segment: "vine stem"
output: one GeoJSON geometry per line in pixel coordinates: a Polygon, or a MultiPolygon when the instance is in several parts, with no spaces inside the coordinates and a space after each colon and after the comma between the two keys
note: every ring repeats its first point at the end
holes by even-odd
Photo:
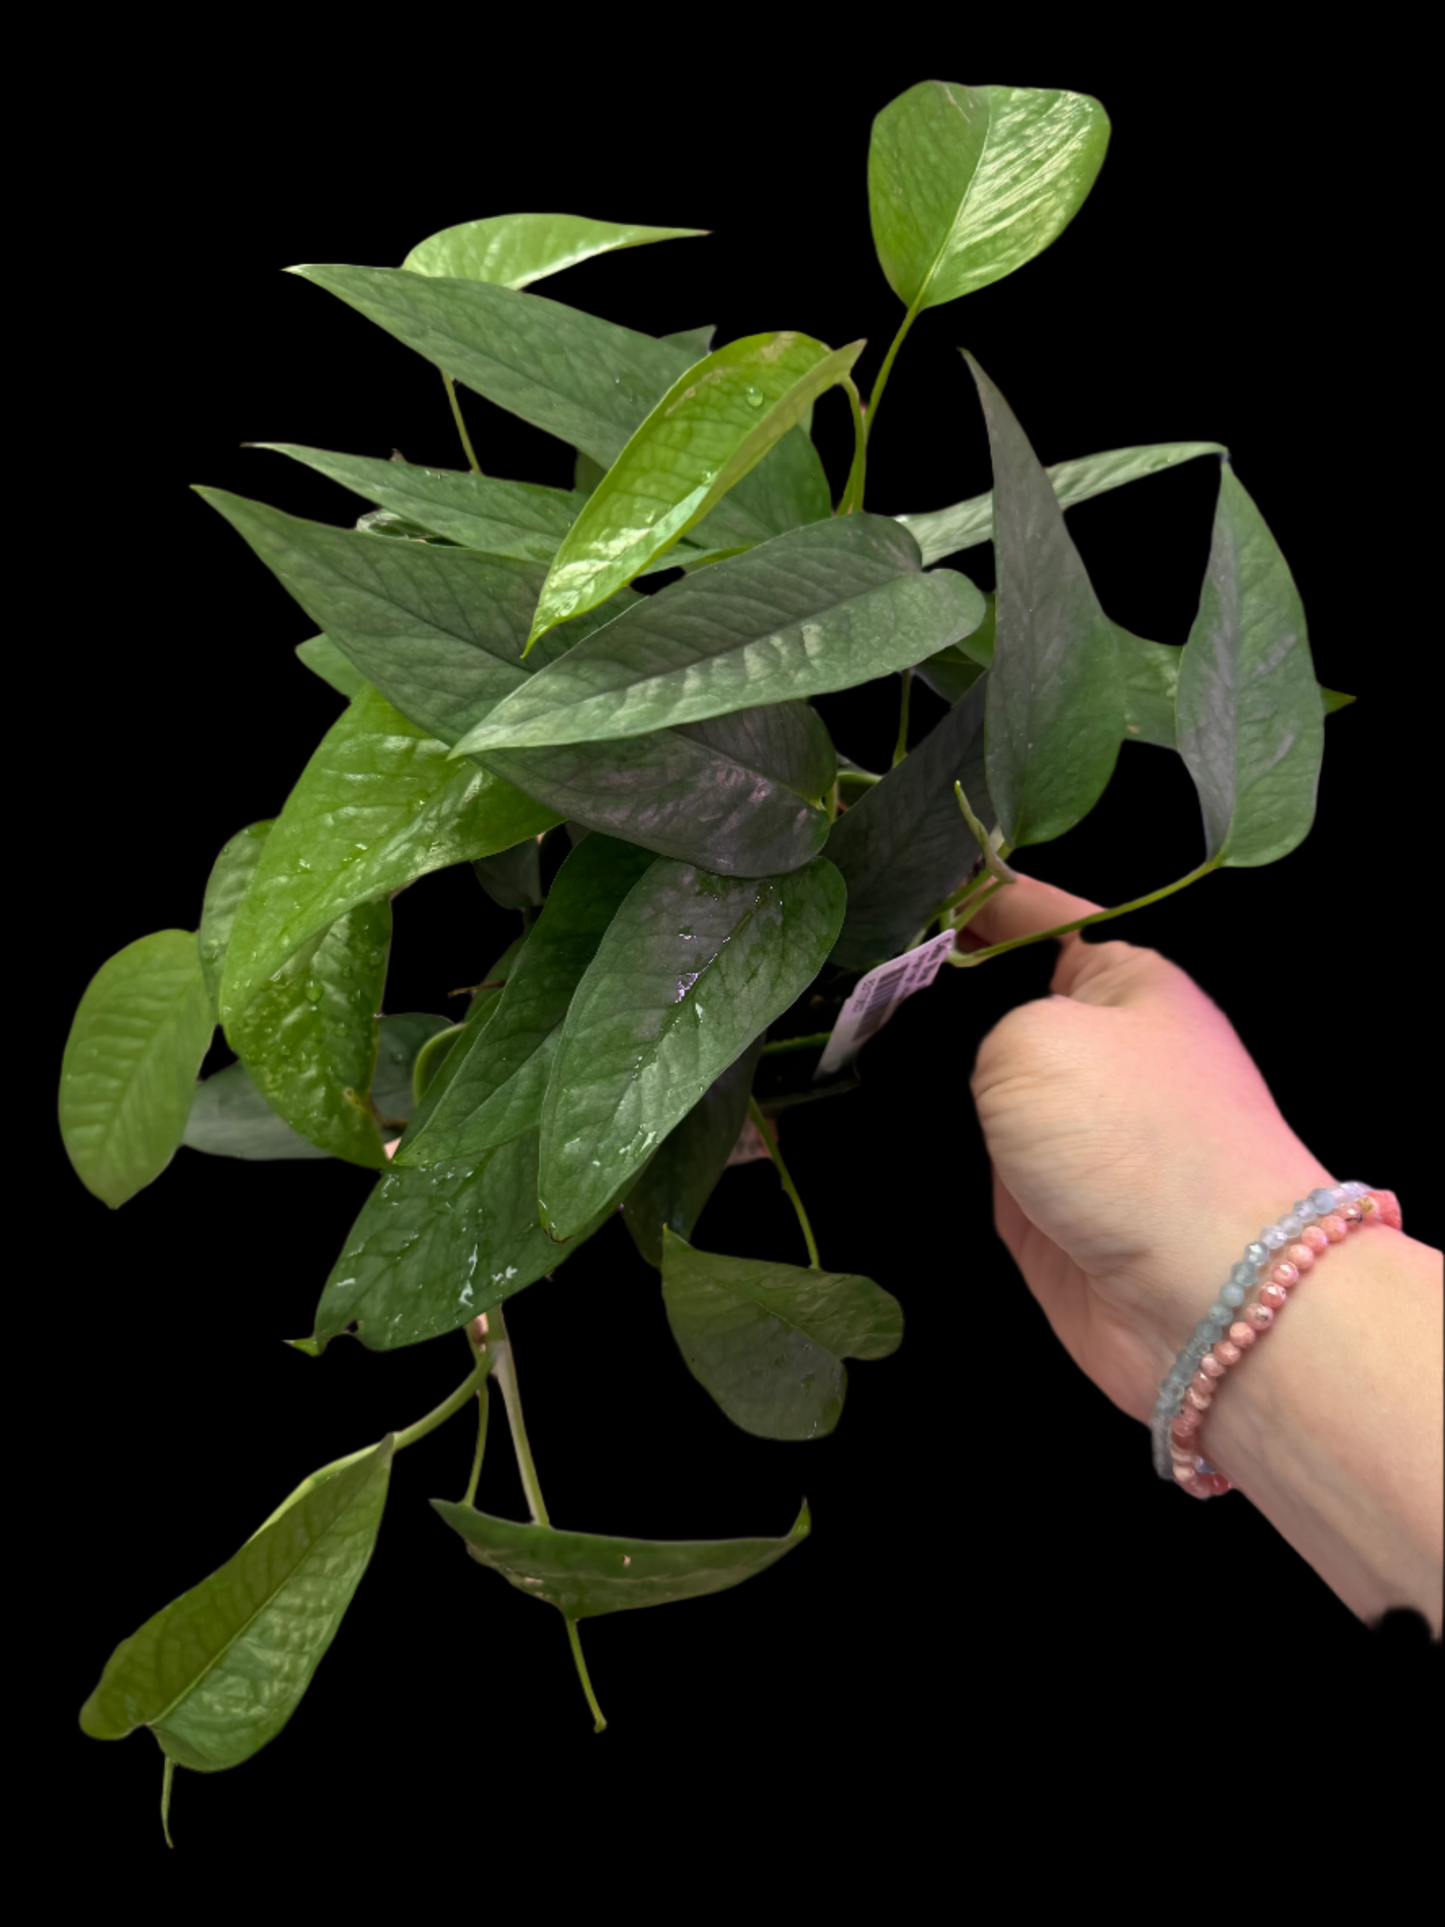
{"type": "Polygon", "coordinates": [[[850,375],[844,375],[842,382],[849,400],[855,431],[855,452],[838,511],[839,515],[860,512],[863,506],[865,479],[867,430],[865,424],[865,411],[855,384],[850,375]]]}
{"type": "Polygon", "coordinates": [[[161,1798],[161,1813],[163,1832],[167,1846],[173,1849],[174,1845],[169,1826],[169,1812],[173,1786],[175,1761],[167,1755],[164,1764],[162,1793],[161,1798]]]}
{"type": "Polygon", "coordinates": [[[430,1413],[394,1436],[394,1451],[399,1451],[419,1441],[461,1409],[482,1386],[489,1373],[494,1368],[491,1356],[482,1355],[472,1373],[452,1394],[430,1413]]]}
{"type": "Polygon", "coordinates": [[[878,408],[893,365],[900,348],[919,311],[919,305],[924,291],[920,289],[920,294],[909,308],[887,352],[868,403],[865,420],[865,445],[876,419],[878,408]]]}
{"type": "Polygon", "coordinates": [[[1069,934],[1091,924],[1110,919],[1161,900],[1208,874],[1219,866],[1219,858],[1215,857],[1180,879],[1157,890],[1117,907],[1098,911],[1068,923],[1046,930],[1030,934],[970,952],[953,951],[948,960],[957,967],[967,968],[1023,945],[1069,934]]]}
{"type": "Polygon", "coordinates": [[[452,411],[472,473],[481,479],[482,475],[468,432],[462,413],[452,377],[443,370],[443,378],[452,411]]]}
{"type": "Polygon", "coordinates": [[[907,755],[907,739],[908,735],[912,669],[906,667],[901,673],[901,691],[898,735],[892,758],[892,767],[897,768],[907,755]]]}
{"type": "Polygon", "coordinates": [[[809,1254],[810,1269],[821,1270],[817,1246],[807,1214],[795,1185],[779,1151],[777,1138],[755,1097],[750,1094],[748,1106],[750,1116],[768,1148],[784,1191],[794,1206],[809,1254]]]}
{"type": "Polygon", "coordinates": [[[824,1047],[831,1038],[832,1032],[822,1032],[786,1039],[764,1042],[761,1055],[774,1054],[824,1047]]]}

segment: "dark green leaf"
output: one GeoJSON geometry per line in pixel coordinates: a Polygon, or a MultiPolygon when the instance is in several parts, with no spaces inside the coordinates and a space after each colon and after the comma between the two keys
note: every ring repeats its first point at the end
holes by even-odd
{"type": "MultiPolygon", "coordinates": [[[[461,1018],[461,1032],[455,1043],[467,1040],[469,1046],[476,1031],[491,1020],[512,967],[526,940],[525,931],[487,971],[471,997],[469,1005],[461,1018]]],[[[415,1107],[409,1123],[409,1130],[419,1131],[443,1099],[453,1076],[465,1059],[466,1052],[459,1052],[454,1045],[442,1053],[427,1082],[421,1103],[415,1107]]]]}
{"type": "Polygon", "coordinates": [[[661,1267],[663,1228],[688,1238],[729,1161],[748,1114],[748,1100],[765,1039],[761,1032],[736,1061],[723,1072],[658,1147],[624,1202],[624,1219],[642,1257],[656,1267],[661,1267]]]}
{"type": "Polygon", "coordinates": [[[1312,826],[1323,747],[1323,704],[1312,666],[1304,610],[1287,563],[1252,499],[1226,463],[1223,467],[1211,549],[1199,611],[1179,663],[1176,703],[1178,747],[1201,795],[1208,856],[1227,867],[1253,867],[1276,861],[1297,847],[1312,826]]]}
{"type": "Polygon", "coordinates": [[[1066,832],[1092,809],[1110,779],[1125,730],[1123,683],[1115,629],[1098,602],[1050,484],[1007,404],[971,356],[966,356],[983,404],[993,458],[998,579],[995,653],[987,684],[987,786],[1009,848],[1045,842],[1066,832]]]}
{"type": "Polygon", "coordinates": [[[366,677],[324,633],[308,639],[297,645],[295,653],[308,668],[350,700],[368,686],[366,677]]]}
{"type": "Polygon", "coordinates": [[[788,875],[740,881],[667,860],[656,862],[623,900],[572,1000],[542,1109],[539,1194],[544,1222],[556,1236],[570,1236],[610,1197],[625,1188],[653,1150],[756,1036],[807,988],[827,956],[842,924],[845,892],[841,876],[822,858],[788,875]]]}
{"type": "Polygon", "coordinates": [[[96,1739],[117,1739],[148,1725],[168,1759],[199,1771],[215,1771],[242,1763],[276,1736],[294,1713],[331,1642],[371,1557],[385,1504],[394,1440],[390,1435],[374,1449],[312,1475],[223,1568],[159,1612],[117,1648],[80,1715],[82,1730],[96,1739]]]}
{"type": "Polygon", "coordinates": [[[526,910],[538,907],[545,900],[540,875],[540,839],[534,836],[491,856],[473,861],[472,868],[484,890],[499,907],[509,910],[526,910]]]}
{"type": "Polygon", "coordinates": [[[381,1017],[378,1056],[371,1088],[372,1103],[383,1125],[403,1124],[411,1118],[413,1107],[412,1070],[423,1044],[459,1023],[461,1017],[449,1018],[430,1013],[400,1013],[381,1017]]]}
{"type": "MultiPolygon", "coordinates": [[[[715,507],[797,423],[815,398],[847,374],[865,344],[860,341],[835,352],[805,334],[784,332],[751,336],[726,344],[680,376],[640,424],[591,495],[554,557],[532,624],[532,639],[564,620],[596,606],[643,571],[715,507]]],[[[765,540],[773,528],[756,523],[746,531],[753,540],[765,540]]]]}
{"type": "MultiPolygon", "coordinates": [[[[1181,442],[1126,447],[1056,464],[1044,470],[1061,505],[1065,509],[1136,480],[1207,454],[1226,455],[1225,446],[1206,442],[1181,442]]],[[[940,510],[897,517],[917,540],[925,565],[990,541],[993,533],[993,497],[991,491],[940,510]]]]}
{"type": "Polygon", "coordinates": [[[548,1526],[520,1524],[483,1514],[467,1506],[432,1500],[437,1513],[463,1538],[474,1560],[499,1572],[524,1594],[547,1602],[573,1621],[629,1609],[670,1603],[728,1589],[770,1566],[809,1535],[811,1517],[805,1504],[789,1534],[781,1538],[694,1542],[659,1542],[566,1532],[548,1526]]]}
{"type": "Polygon", "coordinates": [[[294,1131],[260,1094],[243,1064],[236,1061],[198,1084],[183,1140],[186,1147],[208,1154],[257,1161],[324,1158],[331,1154],[294,1131]]]}
{"type": "Polygon", "coordinates": [[[663,342],[685,350],[695,360],[699,360],[711,352],[716,326],[707,326],[694,329],[673,332],[659,337],[663,342]]]}
{"type": "Polygon", "coordinates": [[[984,618],[984,598],[968,579],[949,571],[920,572],[915,544],[890,518],[855,513],[787,533],[642,599],[525,682],[460,739],[454,752],[491,756],[496,749],[609,740],[707,719],[742,708],[844,689],[912,664],[967,635],[984,618]]]}
{"type": "Polygon", "coordinates": [[[841,1415],[847,1383],[843,1358],[880,1359],[896,1350],[904,1332],[898,1300],[867,1278],[701,1252],[668,1229],[663,1235],[663,1295],[669,1322],[689,1369],[733,1422],[754,1435],[780,1440],[806,1440],[831,1433],[841,1415]]]}
{"type": "Polygon", "coordinates": [[[984,763],[987,677],[982,677],[903,761],[838,817],[830,835],[826,854],[843,875],[847,888],[847,915],[829,961],[844,969],[862,971],[903,952],[922,932],[933,910],[963,881],[979,851],[956,802],[953,783],[960,780],[976,814],[991,831],[998,823],[989,799],[984,763]]]}
{"type": "Polygon", "coordinates": [[[709,231],[612,224],[567,214],[516,214],[491,217],[449,227],[427,238],[408,252],[402,268],[417,274],[473,279],[517,289],[602,253],[675,238],[694,238],[709,231]]]}
{"type": "Polygon", "coordinates": [[[566,857],[554,880],[545,905],[520,950],[495,1013],[485,1029],[468,1038],[449,1077],[448,1088],[421,1125],[408,1133],[395,1158],[398,1166],[427,1165],[467,1158],[537,1128],[548,1077],[570,1000],[621,901],[653,861],[651,853],[601,835],[590,835],[566,857]]]}
{"type": "Polygon", "coordinates": [[[935,307],[999,280],[1042,252],[1066,227],[1080,208],[1102,164],[1111,127],[1098,100],[1070,92],[924,81],[893,100],[874,120],[867,170],[874,244],[889,285],[911,311],[935,307]]]}
{"type": "Polygon", "coordinates": [[[86,1188],[115,1209],[160,1176],[181,1144],[201,1062],[211,1041],[214,1020],[194,932],[165,929],[134,941],[103,964],[82,995],[65,1046],[60,1080],[59,1123],[67,1154],[86,1188]]]}
{"type": "Polygon", "coordinates": [[[203,975],[214,1016],[219,1021],[221,988],[227,950],[235,920],[263,853],[274,820],[265,820],[248,826],[229,840],[217,858],[207,883],[197,941],[203,975]]]}

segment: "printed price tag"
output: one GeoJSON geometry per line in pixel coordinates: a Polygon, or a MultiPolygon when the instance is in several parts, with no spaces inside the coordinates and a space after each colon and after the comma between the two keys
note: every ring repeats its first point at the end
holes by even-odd
{"type": "Polygon", "coordinates": [[[917,991],[931,985],[954,942],[954,932],[950,930],[898,958],[874,968],[862,977],[843,1007],[829,1041],[815,1070],[813,1082],[838,1072],[889,1019],[900,1004],[917,991]]]}

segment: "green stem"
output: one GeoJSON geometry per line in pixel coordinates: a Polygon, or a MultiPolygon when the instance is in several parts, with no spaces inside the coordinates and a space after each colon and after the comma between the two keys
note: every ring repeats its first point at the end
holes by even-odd
{"type": "Polygon", "coordinates": [[[877,415],[879,404],[898,352],[918,312],[917,302],[908,310],[887,352],[869,400],[866,417],[865,441],[871,434],[877,415]]]}
{"type": "Polygon", "coordinates": [[[777,1054],[807,1049],[822,1048],[827,1044],[831,1036],[831,1031],[792,1038],[764,1042],[761,1054],[777,1054]]]}
{"type": "Polygon", "coordinates": [[[794,1206],[809,1254],[810,1268],[821,1271],[818,1249],[807,1214],[795,1185],[779,1151],[776,1135],[755,1098],[750,1095],[748,1106],[750,1116],[768,1148],[783,1189],[794,1206]]]}
{"type": "Polygon", "coordinates": [[[521,1480],[534,1523],[545,1526],[550,1524],[524,1423],[512,1347],[501,1309],[497,1306],[487,1314],[495,1359],[494,1372],[503,1397],[521,1480]]]}
{"type": "Polygon", "coordinates": [[[898,735],[892,759],[892,767],[896,768],[906,758],[912,673],[911,668],[905,668],[901,675],[902,684],[898,735]]]}
{"type": "Polygon", "coordinates": [[[855,431],[855,451],[838,513],[846,514],[862,511],[865,481],[867,433],[863,406],[857,389],[850,375],[844,375],[843,384],[849,399],[855,431]]]}
{"type": "Polygon", "coordinates": [[[569,1640],[580,1680],[595,1722],[594,1731],[600,1733],[607,1725],[591,1683],[582,1650],[576,1621],[568,1618],[566,1622],[569,1640]]]}
{"type": "Polygon", "coordinates": [[[493,1365],[491,1356],[483,1356],[467,1380],[432,1412],[394,1436],[394,1450],[399,1451],[417,1442],[439,1426],[464,1406],[483,1384],[493,1365]]]}
{"type": "Polygon", "coordinates": [[[452,411],[472,473],[480,478],[482,474],[463,417],[453,381],[450,375],[443,371],[443,377],[452,411]]]}
{"type": "Polygon", "coordinates": [[[1206,875],[1219,866],[1219,858],[1212,858],[1186,876],[1155,891],[1117,907],[1098,911],[1063,925],[1010,940],[972,952],[954,952],[950,960],[959,967],[971,967],[990,958],[1024,945],[1068,934],[1091,924],[1110,919],[1161,900],[1206,875]]]}
{"type": "Polygon", "coordinates": [[[173,1848],[174,1844],[169,1827],[169,1813],[173,1784],[175,1761],[167,1755],[164,1765],[161,1804],[161,1814],[164,1836],[168,1847],[173,1848]]]}
{"type": "Polygon", "coordinates": [[[840,769],[837,779],[839,785],[850,783],[866,787],[871,787],[884,780],[882,775],[859,769],[840,769]]]}
{"type": "Polygon", "coordinates": [[[486,1444],[489,1413],[489,1395],[485,1380],[477,1387],[478,1411],[478,1433],[472,1469],[462,1503],[468,1506],[474,1505],[486,1444]]]}
{"type": "Polygon", "coordinates": [[[1008,883],[1017,882],[1017,876],[1003,860],[1004,846],[1002,838],[996,850],[989,832],[973,812],[960,781],[955,781],[954,790],[961,811],[979,846],[987,871],[1001,882],[1008,883]]]}
{"type": "Polygon", "coordinates": [[[412,1093],[414,1105],[418,1106],[422,1103],[427,1083],[424,1073],[444,1041],[457,1035],[465,1026],[454,1025],[437,1033],[422,1045],[413,1064],[412,1077],[412,1093]]]}

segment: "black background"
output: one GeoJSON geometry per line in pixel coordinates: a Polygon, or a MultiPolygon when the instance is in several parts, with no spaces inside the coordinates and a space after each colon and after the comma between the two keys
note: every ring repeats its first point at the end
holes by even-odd
{"type": "MultiPolygon", "coordinates": [[[[217,485],[344,526],[366,506],[248,439],[462,465],[437,372],[284,265],[311,260],[393,265],[425,234],[480,215],[535,208],[714,230],[710,236],[585,263],[540,291],[649,333],[715,323],[719,340],[784,325],[839,343],[866,335],[865,393],[900,316],[871,250],[864,174],[870,117],[917,78],[1002,79],[1096,93],[1113,117],[1111,154],[1082,214],[1049,252],[1003,283],[922,319],[897,366],[872,450],[868,506],[887,513],[936,507],[989,486],[986,436],[958,346],[977,354],[1047,462],[1138,441],[1222,440],[1289,557],[1308,608],[1318,677],[1360,700],[1330,721],[1316,827],[1283,864],[1216,875],[1110,931],[1174,956],[1232,1016],[1297,1130],[1331,1169],[1395,1187],[1414,1236],[1441,1241],[1417,1086],[1428,1009],[1410,864],[1411,812],[1423,793],[1400,695],[1420,687],[1427,637],[1378,549],[1382,515],[1409,517],[1398,483],[1410,413],[1407,224],[1340,155],[1347,77],[1282,67],[1244,80],[1221,51],[1144,63],[1127,45],[922,33],[906,58],[751,52],[720,30],[642,63],[589,33],[574,61],[554,59],[561,19],[530,24],[503,68],[450,30],[312,64],[214,45],[124,93],[91,50],[81,91],[86,214],[33,374],[76,519],[54,517],[41,681],[71,726],[47,908],[42,1081],[54,1080],[69,1014],[103,958],[151,929],[195,926],[211,859],[236,828],[275,811],[340,704],[290,653],[315,627],[189,485],[217,485]]],[[[1173,1772],[1227,1715],[1240,1744],[1291,1696],[1388,1749],[1439,1675],[1418,1623],[1367,1631],[1241,1496],[1199,1507],[1153,1477],[1146,1431],[1117,1412],[1064,1355],[992,1230],[988,1168],[966,1083],[979,1039],[1010,1005],[1046,991],[1053,945],[943,976],[866,1049],[861,1089],[783,1119],[784,1144],[830,1265],[872,1274],[904,1301],[909,1333],[892,1361],[853,1367],[844,1421],[828,1441],[784,1447],[736,1432],[682,1367],[650,1272],[618,1223],[509,1311],[538,1469],[555,1522],[659,1538],[785,1532],[806,1494],[814,1536],[774,1570],[728,1595],[583,1627],[609,1731],[593,1736],[559,1621],[472,1564],[425,1503],[462,1492],[473,1436],[461,1417],[398,1461],[377,1554],[332,1650],[286,1734],[236,1773],[180,1776],[173,1817],[180,1847],[231,1864],[258,1838],[355,1839],[402,1854],[430,1827],[559,1840],[588,1817],[617,1843],[686,1808],[707,1837],[763,1807],[776,1837],[832,1788],[903,1799],[922,1829],[957,1814],[959,1776],[985,1758],[1025,1794],[1110,1752],[1136,1803],[1196,1802],[1173,1772]]],[[[115,1216],[74,1180],[44,1108],[36,1145],[54,1193],[42,1291],[45,1585],[31,1594],[49,1656],[38,1720],[59,1810],[128,1861],[155,1859],[160,1760],[149,1737],[97,1746],[73,1722],[116,1641],[224,1560],[306,1471],[428,1410],[467,1368],[461,1337],[386,1356],[341,1341],[317,1362],[290,1350],[371,1179],[343,1164],[241,1165],[188,1153],[115,1216]]],[[[1183,641],[1207,554],[1217,468],[1202,461],[1074,510],[1070,523],[1107,609],[1137,633],[1183,641]]],[[[1126,744],[1111,789],[1084,824],[1019,865],[1100,903],[1124,901],[1192,869],[1202,854],[1199,806],[1176,757],[1126,744]]],[[[440,1010],[516,932],[462,871],[427,878],[399,899],[387,1008],[440,1010]]],[[[795,1224],[766,1164],[729,1172],[697,1231],[702,1245],[802,1259],[795,1224]]],[[[467,394],[466,413],[485,470],[565,486],[570,451],[467,394]]],[[[867,695],[823,705],[843,749],[877,767],[892,740],[893,700],[867,695]]],[[[497,1406],[479,1503],[525,1517],[497,1406]]],[[[838,488],[851,432],[838,395],[819,406],[816,435],[838,488]]],[[[986,549],[961,564],[991,587],[986,549]]]]}

